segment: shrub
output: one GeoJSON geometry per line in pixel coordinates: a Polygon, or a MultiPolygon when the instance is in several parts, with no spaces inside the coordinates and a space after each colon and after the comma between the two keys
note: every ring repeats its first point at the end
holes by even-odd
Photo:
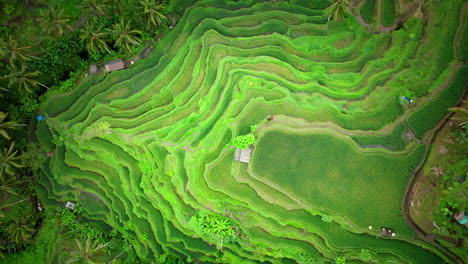
{"type": "Polygon", "coordinates": [[[335,260],[335,264],[345,264],[346,262],[346,258],[344,257],[336,257],[335,260]]]}
{"type": "Polygon", "coordinates": [[[243,135],[235,137],[233,141],[233,145],[238,148],[243,149],[245,149],[249,147],[250,145],[255,143],[255,137],[251,134],[246,134],[248,135],[243,135]]]}
{"type": "Polygon", "coordinates": [[[367,261],[371,259],[372,258],[372,254],[369,250],[365,249],[361,249],[360,255],[363,260],[367,261]]]}

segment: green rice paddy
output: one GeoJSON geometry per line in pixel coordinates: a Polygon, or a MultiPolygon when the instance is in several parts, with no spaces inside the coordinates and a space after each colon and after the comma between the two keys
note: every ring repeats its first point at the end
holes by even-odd
{"type": "MultiPolygon", "coordinates": [[[[240,263],[324,263],[344,256],[348,263],[366,263],[360,253],[363,248],[372,252],[372,262],[421,263],[443,263],[450,260],[431,245],[415,238],[414,232],[405,221],[401,207],[407,187],[415,170],[422,161],[436,125],[462,97],[468,77],[468,68],[463,47],[467,40],[464,1],[429,1],[424,7],[427,17],[409,18],[400,29],[388,33],[372,34],[352,16],[341,22],[329,21],[325,11],[329,1],[293,1],[287,2],[202,0],[188,8],[176,26],[158,45],[150,57],[136,62],[131,68],[103,75],[85,77],[77,89],[67,94],[50,96],[41,109],[47,119],[38,124],[36,135],[44,149],[55,153],[42,167],[38,192],[45,205],[54,206],[71,200],[80,203],[88,217],[105,223],[128,237],[142,260],[152,261],[165,252],[203,262],[240,263]],[[233,137],[249,133],[252,125],[258,125],[250,163],[234,161],[233,137]],[[226,221],[235,234],[224,237],[202,228],[192,219],[199,214],[226,221]],[[408,106],[399,105],[399,99],[407,90],[414,94],[414,102],[408,106]],[[390,238],[380,237],[380,227],[394,228],[396,235],[390,238]]],[[[393,6],[383,13],[382,23],[393,23],[394,1],[382,1],[393,6]]],[[[367,0],[364,13],[370,18],[373,5],[367,0]]]]}

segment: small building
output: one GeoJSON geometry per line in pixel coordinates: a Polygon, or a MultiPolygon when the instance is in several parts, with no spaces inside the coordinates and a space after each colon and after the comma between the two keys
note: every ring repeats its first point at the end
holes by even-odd
{"type": "Polygon", "coordinates": [[[44,116],[39,114],[39,115],[36,116],[36,121],[39,122],[45,119],[45,117],[44,116]]]}
{"type": "Polygon", "coordinates": [[[464,225],[466,227],[468,227],[468,215],[465,214],[465,212],[459,212],[454,215],[455,220],[457,220],[459,224],[464,225]]]}
{"type": "Polygon", "coordinates": [[[236,148],[235,155],[235,160],[238,161],[246,163],[249,163],[252,149],[250,148],[242,149],[236,148]]]}
{"type": "Polygon", "coordinates": [[[381,235],[384,237],[394,237],[395,235],[394,230],[390,228],[385,227],[381,227],[381,235]]]}
{"type": "Polygon", "coordinates": [[[105,64],[105,68],[107,72],[112,72],[117,70],[124,69],[125,68],[125,64],[123,60],[119,59],[111,61],[110,61],[105,64]]]}
{"type": "Polygon", "coordinates": [[[93,65],[90,65],[89,69],[89,73],[92,74],[97,73],[98,71],[98,69],[96,65],[95,64],[91,64],[93,65]]]}
{"type": "Polygon", "coordinates": [[[65,207],[66,208],[67,208],[71,211],[73,211],[76,205],[75,203],[67,201],[65,207]]]}

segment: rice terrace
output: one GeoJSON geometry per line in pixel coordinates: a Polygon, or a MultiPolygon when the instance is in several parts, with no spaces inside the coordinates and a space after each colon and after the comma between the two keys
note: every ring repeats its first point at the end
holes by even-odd
{"type": "MultiPolygon", "coordinates": [[[[127,63],[116,60],[106,70],[83,73],[74,88],[64,92],[50,90],[43,96],[36,114],[42,117],[30,123],[30,133],[44,154],[35,176],[37,197],[46,211],[64,207],[65,203],[78,206],[81,219],[122,237],[133,251],[117,249],[95,259],[99,263],[408,263],[416,264],[464,263],[468,261],[467,226],[462,214],[468,211],[468,189],[464,181],[467,174],[468,140],[450,145],[460,152],[450,160],[457,164],[453,170],[445,169],[441,175],[453,175],[448,190],[462,190],[452,196],[457,202],[445,206],[446,226],[455,225],[454,232],[431,216],[443,194],[437,194],[432,209],[422,209],[430,194],[420,195],[425,177],[434,170],[435,137],[451,122],[453,127],[466,133],[466,115],[466,89],[468,82],[468,2],[464,0],[218,0],[183,1],[172,1],[179,19],[145,51],[146,55],[127,63]],[[422,211],[430,215],[422,220],[422,211]]],[[[64,259],[52,250],[47,258],[54,264],[64,259]]],[[[429,189],[443,186],[436,178],[426,182],[429,189]]]]}

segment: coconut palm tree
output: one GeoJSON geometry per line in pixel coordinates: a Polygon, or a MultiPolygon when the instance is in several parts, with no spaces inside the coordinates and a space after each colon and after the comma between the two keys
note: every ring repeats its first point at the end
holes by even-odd
{"type": "Polygon", "coordinates": [[[8,39],[9,40],[0,39],[0,58],[8,60],[10,64],[12,64],[16,61],[22,61],[22,62],[30,59],[31,58],[39,59],[39,58],[29,55],[27,51],[32,47],[30,46],[20,46],[18,42],[10,35],[8,39]]]}
{"type": "Polygon", "coordinates": [[[28,242],[30,238],[32,232],[34,228],[34,224],[31,219],[31,214],[20,218],[18,217],[13,217],[12,216],[10,225],[7,226],[7,233],[12,240],[16,243],[19,244],[23,242],[28,242]]]}
{"type": "Polygon", "coordinates": [[[142,33],[141,31],[134,29],[132,29],[130,22],[125,22],[123,18],[122,18],[120,22],[121,23],[114,24],[112,30],[110,30],[111,34],[115,40],[115,45],[113,46],[118,46],[123,48],[128,51],[130,51],[132,45],[139,45],[139,37],[136,35],[141,35],[142,33]]]}
{"type": "MultiPolygon", "coordinates": [[[[5,213],[6,209],[11,207],[15,205],[29,200],[31,198],[24,198],[26,199],[19,200],[12,203],[6,203],[6,200],[2,199],[0,201],[0,219],[3,218],[6,217],[5,213]]],[[[2,223],[4,223],[0,220],[0,224],[2,223]]]]}
{"type": "Polygon", "coordinates": [[[40,72],[37,71],[33,72],[29,72],[26,65],[22,64],[20,70],[15,64],[11,64],[13,65],[7,66],[7,68],[11,74],[1,77],[10,80],[8,85],[10,89],[15,86],[19,89],[18,90],[30,93],[32,92],[32,89],[38,85],[40,85],[48,89],[48,87],[42,84],[37,81],[37,77],[39,76],[40,72]]]}
{"type": "Polygon", "coordinates": [[[42,30],[46,32],[47,34],[58,33],[59,35],[63,35],[67,29],[72,31],[72,29],[68,24],[69,18],[63,14],[64,9],[60,9],[58,12],[53,8],[49,7],[48,10],[40,10],[40,17],[37,19],[42,30]]]}
{"type": "Polygon", "coordinates": [[[6,172],[5,173],[10,175],[14,175],[15,168],[21,168],[25,166],[21,164],[20,159],[23,157],[17,153],[19,152],[14,150],[15,144],[13,141],[8,149],[4,148],[3,152],[0,152],[0,173],[6,172]]]}
{"type": "Polygon", "coordinates": [[[80,30],[82,34],[80,36],[81,41],[85,43],[86,47],[86,48],[90,54],[103,52],[104,51],[111,53],[106,42],[106,37],[107,39],[108,33],[102,31],[102,26],[96,29],[92,23],[89,22],[85,24],[84,28],[80,30]]]}
{"type": "Polygon", "coordinates": [[[5,121],[8,115],[8,113],[0,112],[0,135],[9,140],[11,139],[7,131],[5,130],[10,129],[15,129],[18,124],[14,121],[5,121]]]}
{"type": "Polygon", "coordinates": [[[329,20],[333,18],[335,20],[341,20],[344,18],[345,14],[350,13],[349,4],[348,0],[336,0],[335,3],[334,3],[326,9],[329,15],[329,20]]]}
{"type": "Polygon", "coordinates": [[[139,2],[144,10],[140,13],[147,17],[148,24],[158,27],[163,25],[164,21],[166,18],[164,14],[163,15],[161,11],[165,9],[165,5],[159,2],[160,1],[148,0],[143,0],[139,2]]]}
{"type": "MultiPolygon", "coordinates": [[[[468,124],[468,110],[467,108],[459,107],[451,107],[453,108],[448,108],[449,111],[460,114],[459,115],[459,117],[452,117],[451,119],[460,121],[460,122],[459,126],[461,127],[467,124],[468,124]]],[[[466,101],[462,101],[465,103],[466,105],[466,101]]]]}
{"type": "Polygon", "coordinates": [[[75,262],[93,264],[95,263],[93,260],[95,257],[101,255],[103,252],[103,250],[109,243],[102,244],[95,240],[92,244],[89,235],[84,244],[76,238],[75,240],[77,247],[72,249],[68,249],[69,259],[65,263],[69,264],[70,263],[77,263],[75,262]]]}
{"type": "Polygon", "coordinates": [[[2,252],[6,249],[5,245],[1,244],[0,245],[0,259],[3,258],[4,258],[4,253],[2,252]]]}
{"type": "Polygon", "coordinates": [[[18,196],[19,194],[15,191],[15,187],[23,183],[23,181],[18,178],[17,175],[9,175],[5,173],[2,171],[0,171],[0,194],[6,194],[18,196]]]}
{"type": "Polygon", "coordinates": [[[108,0],[84,0],[82,6],[83,9],[87,10],[91,13],[96,16],[107,16],[107,14],[109,10],[109,5],[110,1],[108,0]]]}

